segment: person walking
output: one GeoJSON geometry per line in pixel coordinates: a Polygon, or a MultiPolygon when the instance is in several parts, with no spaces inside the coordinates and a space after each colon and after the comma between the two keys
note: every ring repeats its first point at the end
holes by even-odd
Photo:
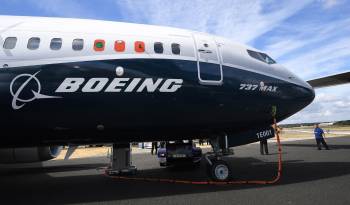
{"type": "Polygon", "coordinates": [[[261,155],[264,155],[264,150],[266,155],[267,155],[269,154],[268,147],[267,139],[265,138],[263,139],[261,139],[260,142],[260,151],[261,155]]]}
{"type": "Polygon", "coordinates": [[[325,135],[325,134],[322,128],[320,128],[318,124],[315,124],[314,134],[315,136],[317,146],[318,150],[321,150],[321,144],[326,148],[324,149],[329,150],[329,148],[327,144],[324,139],[325,135]]]}

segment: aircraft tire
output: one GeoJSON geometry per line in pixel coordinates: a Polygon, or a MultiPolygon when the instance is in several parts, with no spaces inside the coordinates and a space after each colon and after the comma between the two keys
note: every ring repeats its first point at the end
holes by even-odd
{"type": "Polygon", "coordinates": [[[215,181],[226,181],[230,179],[231,175],[231,171],[229,166],[228,163],[222,160],[214,160],[212,166],[209,165],[208,167],[208,171],[210,175],[211,178],[215,181]]]}

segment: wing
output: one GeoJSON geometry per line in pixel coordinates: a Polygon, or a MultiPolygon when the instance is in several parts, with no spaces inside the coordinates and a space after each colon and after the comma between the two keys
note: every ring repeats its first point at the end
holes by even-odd
{"type": "Polygon", "coordinates": [[[312,87],[317,88],[332,86],[337,85],[343,84],[350,83],[350,71],[347,72],[338,74],[337,74],[320,78],[307,81],[312,87]]]}

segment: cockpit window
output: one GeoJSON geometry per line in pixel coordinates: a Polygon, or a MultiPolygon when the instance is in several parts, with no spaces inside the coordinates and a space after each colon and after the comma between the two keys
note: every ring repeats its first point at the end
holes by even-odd
{"type": "Polygon", "coordinates": [[[258,52],[252,51],[251,50],[247,50],[248,54],[252,57],[260,61],[264,61],[265,62],[259,54],[258,52]]]}
{"type": "Polygon", "coordinates": [[[276,64],[276,61],[274,60],[269,56],[267,54],[254,51],[250,50],[247,50],[248,54],[252,57],[260,61],[264,62],[268,64],[276,64]]]}
{"type": "Polygon", "coordinates": [[[271,57],[264,53],[258,53],[263,57],[264,61],[265,62],[269,64],[276,64],[276,61],[271,58],[271,57]]]}

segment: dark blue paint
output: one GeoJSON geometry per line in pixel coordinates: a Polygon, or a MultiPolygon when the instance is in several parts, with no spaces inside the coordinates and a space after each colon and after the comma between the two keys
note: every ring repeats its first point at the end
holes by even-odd
{"type": "MultiPolygon", "coordinates": [[[[258,127],[269,126],[272,122],[271,110],[273,106],[277,106],[277,120],[281,121],[307,106],[314,99],[314,91],[309,89],[267,76],[238,69],[223,66],[223,75],[224,79],[222,85],[203,85],[198,82],[197,62],[180,60],[142,59],[127,59],[125,60],[110,60],[11,68],[4,70],[0,74],[0,112],[3,116],[0,120],[0,128],[3,132],[0,146],[10,146],[14,145],[31,146],[42,144],[86,143],[98,143],[118,141],[137,141],[200,138],[205,138],[225,132],[232,134],[258,127]],[[58,95],[54,92],[66,77],[92,78],[101,77],[112,79],[116,78],[115,69],[117,65],[125,68],[124,78],[154,78],[175,79],[180,78],[184,80],[183,87],[174,93],[145,92],[139,93],[84,93],[80,91],[73,93],[58,93],[64,98],[58,99],[45,99],[35,100],[26,104],[21,110],[13,110],[11,106],[12,97],[9,92],[9,84],[15,76],[24,73],[33,74],[41,69],[37,77],[40,81],[42,86],[42,94],[58,95]],[[279,87],[277,93],[266,93],[255,91],[239,91],[240,84],[249,82],[258,84],[262,81],[279,87]],[[104,131],[96,129],[98,125],[103,125],[104,131]]],[[[213,69],[213,73],[207,72],[209,76],[216,76],[218,72],[213,69]]],[[[28,88],[24,95],[31,95],[28,88]]]]}
{"type": "Polygon", "coordinates": [[[199,62],[199,68],[200,66],[199,73],[201,80],[210,81],[220,81],[221,79],[221,71],[220,66],[219,64],[207,63],[199,62]]]}

